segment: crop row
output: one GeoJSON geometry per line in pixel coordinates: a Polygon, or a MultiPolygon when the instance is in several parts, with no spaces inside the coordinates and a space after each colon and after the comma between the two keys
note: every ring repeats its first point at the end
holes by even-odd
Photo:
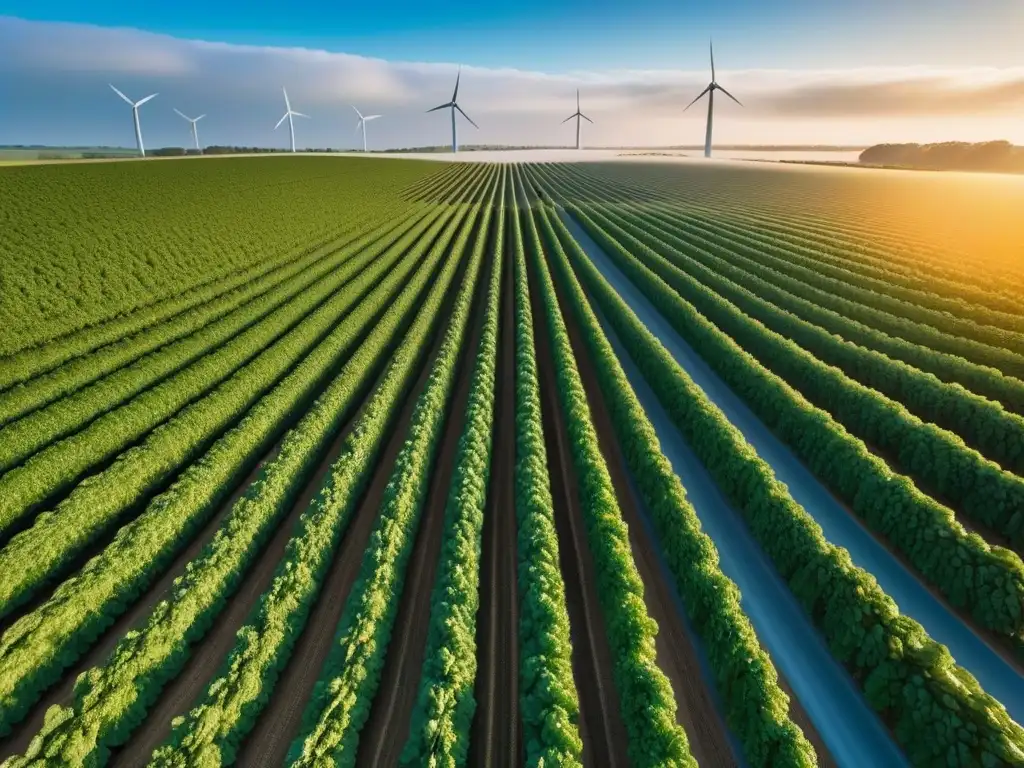
{"type": "Polygon", "coordinates": [[[1016,765],[1024,758],[1024,729],[1013,722],[1001,704],[983,692],[975,679],[955,663],[946,648],[932,641],[916,622],[899,614],[894,602],[884,594],[871,576],[853,565],[846,551],[829,545],[816,522],[795,502],[764,461],[749,446],[738,431],[679,366],[588,260],[572,254],[573,266],[669,414],[732,505],[743,515],[752,533],[828,643],[831,651],[861,686],[869,703],[890,726],[912,764],[1016,765]]]}
{"type": "Polygon", "coordinates": [[[688,616],[703,643],[731,731],[737,735],[748,763],[753,766],[812,766],[817,763],[813,748],[789,717],[788,698],[779,686],[777,674],[740,605],[740,591],[720,570],[714,542],[701,530],[700,521],[668,459],[662,453],[653,426],[632,389],[568,261],[566,250],[573,252],[576,259],[585,258],[577,243],[560,227],[556,231],[543,208],[536,215],[542,229],[548,257],[567,305],[579,326],[588,352],[594,361],[599,384],[629,470],[652,521],[663,553],[688,616]]]}
{"type": "MultiPolygon", "coordinates": [[[[1018,414],[1024,414],[1024,382],[1003,374],[997,369],[972,362],[954,354],[943,352],[889,334],[799,296],[791,290],[799,283],[765,267],[758,261],[759,250],[717,230],[699,227],[689,218],[681,218],[677,208],[625,203],[624,208],[644,214],[644,225],[659,228],[683,239],[689,246],[683,252],[719,273],[731,278],[777,306],[850,342],[884,354],[895,360],[901,360],[946,382],[956,382],[979,395],[997,401],[1018,414]]],[[[587,180],[570,177],[577,190],[591,186],[587,180]]]]}
{"type": "Polygon", "coordinates": [[[496,211],[482,333],[474,365],[463,431],[459,441],[451,485],[446,502],[439,570],[431,595],[430,621],[422,670],[409,736],[399,762],[408,768],[425,765],[450,768],[466,765],[470,731],[476,707],[474,692],[477,667],[477,613],[479,605],[482,530],[489,486],[492,449],[500,311],[504,268],[503,255],[505,207],[499,204],[496,211]]]}
{"type": "MultiPolygon", "coordinates": [[[[73,432],[85,424],[126,403],[141,392],[189,366],[182,376],[198,378],[196,362],[249,329],[283,305],[317,292],[312,286],[324,277],[340,278],[354,276],[371,262],[365,254],[372,251],[374,241],[387,242],[386,238],[409,229],[419,216],[401,221],[400,226],[379,228],[340,251],[299,273],[279,286],[192,335],[155,352],[79,391],[0,429],[0,471],[16,465],[47,445],[73,432]]],[[[260,341],[250,339],[241,342],[246,349],[256,349],[260,341]]]]}
{"type": "MultiPolygon", "coordinates": [[[[713,211],[712,219],[700,221],[686,212],[691,206],[653,204],[668,211],[674,220],[686,226],[699,226],[718,234],[727,234],[730,239],[748,246],[763,270],[769,272],[805,298],[835,309],[866,324],[899,336],[997,368],[1010,374],[1024,378],[1024,356],[1020,348],[1004,348],[1005,341],[1021,340],[1020,335],[998,329],[960,321],[950,315],[923,309],[916,311],[906,303],[891,298],[884,307],[873,306],[872,293],[830,279],[816,278],[814,270],[788,264],[792,243],[791,212],[787,210],[784,223],[778,223],[772,230],[728,224],[732,216],[723,216],[721,211],[713,211]],[[978,332],[973,339],[965,330],[978,332]]],[[[743,220],[755,215],[745,209],[740,216],[743,220]]],[[[642,188],[643,197],[650,197],[650,188],[642,188]]]]}
{"type": "MultiPolygon", "coordinates": [[[[560,406],[564,415],[584,526],[594,563],[600,606],[607,626],[614,678],[619,694],[622,716],[629,738],[628,750],[633,766],[695,766],[685,731],[676,721],[676,700],[670,683],[657,664],[655,641],[657,625],[647,612],[644,600],[644,586],[633,560],[629,536],[591,418],[583,385],[558,305],[532,215],[525,214],[530,259],[545,317],[560,406]]],[[[526,261],[517,254],[517,272],[528,272],[526,261]]]]}
{"type": "Polygon", "coordinates": [[[5,299],[0,305],[0,353],[24,359],[37,354],[46,370],[66,358],[60,351],[67,343],[79,354],[92,348],[79,345],[86,338],[108,344],[208,299],[198,296],[231,274],[331,240],[355,218],[407,208],[396,194],[403,186],[437,170],[426,163],[405,163],[369,168],[370,159],[285,158],[238,158],[207,163],[98,164],[5,168],[0,174],[0,215],[5,221],[5,299]]]}
{"type": "MultiPolygon", "coordinates": [[[[311,471],[327,439],[355,405],[387,355],[392,334],[420,291],[419,284],[430,275],[429,265],[421,266],[415,278],[396,299],[396,293],[448,217],[440,215],[421,245],[411,250],[400,268],[393,271],[277,388],[264,398],[200,460],[188,468],[174,485],[151,502],[144,513],[120,531],[110,546],[59,587],[47,602],[14,624],[0,639],[0,698],[5,716],[0,731],[19,719],[25,708],[115,620],[149,585],[279,436],[297,409],[301,409],[324,374],[336,369],[382,311],[385,315],[296,428],[287,434],[277,455],[262,468],[258,478],[232,510],[213,541],[173,587],[174,599],[155,610],[145,633],[121,644],[120,657],[139,660],[139,676],[164,669],[183,650],[176,645],[180,637],[200,637],[246,568],[311,471]]],[[[412,242],[397,242],[391,250],[403,252],[412,242]]]]}
{"type": "MultiPolygon", "coordinates": [[[[226,429],[244,415],[245,411],[289,372],[399,261],[403,251],[392,249],[381,258],[375,258],[387,245],[381,244],[360,255],[359,262],[368,265],[360,275],[275,345],[267,348],[226,383],[158,427],[143,442],[123,455],[102,473],[81,484],[51,512],[39,516],[32,527],[14,537],[0,553],[0,565],[6,576],[0,588],[0,615],[5,615],[111,526],[142,497],[158,488],[175,470],[193,461],[226,429]]],[[[37,467],[44,472],[57,473],[62,466],[39,461],[24,468],[37,467]]],[[[410,243],[422,234],[425,224],[417,227],[402,239],[410,243]]],[[[112,427],[105,424],[98,437],[114,443],[112,427]]],[[[88,457],[92,444],[83,438],[81,455],[88,457]]],[[[128,414],[146,416],[142,404],[128,414]]],[[[398,271],[405,277],[413,265],[408,263],[398,271]]],[[[345,270],[338,270],[337,279],[346,279],[345,270]]],[[[318,298],[311,290],[310,301],[318,298]]],[[[45,451],[36,458],[48,457],[45,451]]],[[[107,415],[115,418],[119,411],[107,415]]]]}
{"type": "MultiPolygon", "coordinates": [[[[258,478],[234,505],[211,542],[175,582],[169,596],[154,609],[142,630],[123,637],[106,663],[89,671],[78,683],[71,707],[62,708],[46,725],[24,758],[27,765],[34,756],[73,750],[82,755],[103,755],[110,746],[120,743],[142,719],[168,679],[173,677],[187,658],[190,646],[205,634],[258,555],[263,544],[287,512],[339,429],[355,410],[376,376],[389,360],[402,328],[428,285],[461,214],[452,218],[441,216],[438,223],[449,221],[442,236],[397,298],[393,296],[397,281],[386,280],[364,303],[364,315],[374,317],[385,311],[378,323],[296,427],[287,433],[277,453],[262,467],[258,478]]],[[[115,549],[143,555],[138,545],[149,540],[152,533],[175,536],[173,513],[187,511],[190,498],[210,491],[202,486],[216,478],[216,460],[228,460],[256,424],[231,431],[212,453],[214,461],[198,463],[147,514],[124,532],[104,554],[108,590],[116,568],[115,549]]],[[[307,361],[312,366],[337,371],[334,350],[326,342],[307,361]]],[[[434,238],[415,243],[407,259],[418,263],[434,238]]],[[[148,574],[137,572],[129,583],[138,595],[148,574]]],[[[66,611],[74,596],[65,592],[67,584],[57,591],[66,611]]],[[[93,587],[102,586],[94,562],[91,566],[93,587]]],[[[309,374],[303,370],[294,383],[308,386],[309,374]]],[[[367,474],[370,461],[360,456],[362,472],[367,474]]],[[[290,405],[283,396],[277,407],[290,405]]],[[[265,451],[271,440],[265,440],[260,448],[265,451]]],[[[361,424],[370,419],[364,410],[361,424]]],[[[253,412],[251,418],[270,416],[253,412]]],[[[134,596],[121,594],[122,602],[134,596]]]]}
{"type": "MultiPolygon", "coordinates": [[[[205,401],[204,396],[223,382],[227,382],[220,392],[236,390],[240,407],[275,381],[273,377],[261,380],[252,375],[253,366],[259,367],[260,355],[274,355],[274,349],[291,346],[296,351],[292,358],[277,358],[281,364],[271,372],[279,376],[287,370],[287,366],[321,338],[350,307],[354,295],[349,282],[373,261],[361,254],[337,270],[211,353],[120,407],[91,422],[87,428],[35,454],[31,459],[0,477],[0,533],[24,522],[35,508],[62,490],[71,486],[87,471],[112,458],[155,428],[166,423],[188,405],[205,401]]],[[[194,437],[186,446],[197,450],[202,444],[194,437]]],[[[21,438],[31,441],[30,435],[21,438]]]]}
{"type": "MultiPolygon", "coordinates": [[[[358,576],[347,599],[334,641],[304,714],[302,728],[288,755],[292,766],[356,766],[360,730],[368,718],[379,683],[406,576],[406,571],[430,485],[430,476],[444,430],[446,418],[459,418],[450,407],[460,361],[489,232],[491,206],[486,207],[468,264],[466,276],[458,290],[444,337],[431,367],[430,374],[413,410],[407,437],[400,450],[383,497],[358,576]]],[[[466,239],[461,237],[454,247],[453,262],[462,257],[466,239]]],[[[434,304],[433,311],[437,313],[441,304],[434,304]]]]}
{"type": "Polygon", "coordinates": [[[886,455],[897,470],[907,473],[925,490],[953,505],[970,519],[986,525],[1019,544],[1024,534],[1024,522],[1016,512],[1024,508],[1024,480],[964,445],[960,436],[926,423],[909,412],[902,401],[894,401],[846,377],[842,371],[813,356],[820,348],[848,355],[847,364],[864,370],[874,363],[878,364],[877,378],[905,378],[895,385],[908,400],[935,416],[942,411],[965,413],[965,419],[955,419],[970,434],[975,434],[1011,470],[1024,469],[1024,420],[999,409],[983,409],[988,400],[970,400],[962,389],[930,391],[916,398],[914,386],[942,385],[880,355],[874,358],[862,350],[797,320],[691,260],[674,245],[619,216],[604,217],[592,209],[614,231],[651,249],[640,260],[716,325],[813,402],[828,411],[850,431],[886,455]]]}
{"type": "MultiPolygon", "coordinates": [[[[749,330],[758,330],[752,321],[727,323],[721,330],[620,244],[619,237],[651,264],[658,258],[643,245],[623,233],[613,237],[579,209],[569,206],[579,221],[682,336],[747,404],[792,449],[823,482],[875,531],[886,537],[930,583],[934,584],[954,605],[969,610],[980,625],[1011,637],[1024,629],[1024,567],[1017,556],[1006,549],[989,547],[977,534],[968,534],[948,509],[918,490],[908,478],[898,475],[824,411],[810,404],[783,380],[760,364],[725,332],[744,339],[749,330]]],[[[707,312],[711,302],[701,305],[707,312]]]]}
{"type": "MultiPolygon", "coordinates": [[[[785,265],[803,269],[792,276],[799,278],[809,269],[830,281],[837,280],[853,289],[862,297],[876,295],[881,301],[879,308],[901,314],[906,305],[919,308],[933,318],[935,313],[953,316],[981,326],[994,326],[988,332],[998,329],[1013,333],[1024,333],[1024,317],[1020,313],[1020,306],[1012,304],[1008,297],[1003,302],[1004,311],[967,301],[956,293],[962,289],[962,284],[948,283],[944,286],[947,291],[955,293],[952,297],[939,294],[933,290],[902,286],[892,280],[891,273],[874,276],[850,270],[840,258],[823,259],[823,254],[816,242],[780,223],[775,237],[762,231],[758,239],[769,241],[771,254],[782,257],[785,265]]],[[[724,220],[708,205],[689,202],[685,205],[685,218],[720,231],[749,236],[756,227],[757,215],[738,214],[734,223],[728,219],[724,220]]],[[[667,198],[656,190],[649,188],[645,190],[645,199],[667,198]]],[[[987,295],[977,290],[973,295],[983,298],[987,295]]]]}
{"type": "MultiPolygon", "coordinates": [[[[398,223],[393,220],[380,224],[372,218],[368,221],[355,220],[347,229],[344,236],[293,260],[278,264],[269,259],[260,273],[236,288],[139,333],[72,360],[0,394],[0,425],[4,425],[108,375],[167,345],[181,344],[184,338],[203,333],[250,302],[261,298],[309,270],[315,270],[356,240],[372,241],[365,239],[373,233],[379,238],[398,223]]],[[[201,351],[192,357],[177,356],[179,368],[195,359],[201,351]]],[[[165,376],[178,368],[167,368],[165,376]]]]}
{"type": "MultiPolygon", "coordinates": [[[[516,347],[515,352],[515,408],[516,420],[514,489],[517,529],[519,616],[519,693],[525,761],[529,766],[582,766],[582,741],[579,731],[579,700],[572,668],[570,627],[559,557],[559,547],[543,431],[540,389],[534,343],[534,327],[526,273],[516,268],[513,279],[516,347]]],[[[510,229],[513,264],[521,262],[524,246],[517,208],[513,207],[510,229]]]]}
{"type": "MultiPolygon", "coordinates": [[[[991,293],[997,292],[1017,303],[1024,292],[1024,282],[1010,267],[977,259],[976,244],[940,242],[932,235],[935,227],[929,226],[925,234],[913,222],[909,227],[905,209],[898,206],[877,206],[877,195],[859,196],[842,195],[844,185],[820,184],[821,180],[788,178],[788,184],[780,188],[776,180],[761,175],[761,184],[749,184],[753,177],[742,171],[735,171],[732,185],[724,185],[721,170],[710,173],[705,187],[695,187],[689,177],[685,186],[679,186],[679,174],[670,167],[645,166],[644,186],[638,188],[648,196],[653,188],[664,189],[669,197],[688,206],[700,205],[717,220],[730,219],[746,230],[778,235],[785,242],[795,241],[810,245],[815,252],[832,253],[846,260],[870,259],[872,263],[924,272],[929,277],[941,275],[952,285],[967,283],[991,293]],[[737,185],[741,173],[745,179],[737,185]]],[[[639,181],[635,170],[630,174],[610,173],[618,185],[639,181]]]]}

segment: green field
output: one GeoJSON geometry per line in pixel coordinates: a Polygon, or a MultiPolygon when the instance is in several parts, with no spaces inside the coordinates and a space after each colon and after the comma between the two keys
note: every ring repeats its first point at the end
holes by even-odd
{"type": "Polygon", "coordinates": [[[702,162],[464,163],[302,156],[226,158],[197,163],[86,163],[0,167],[0,766],[318,766],[1024,766],[1024,277],[1024,186],[1019,179],[702,162]]]}

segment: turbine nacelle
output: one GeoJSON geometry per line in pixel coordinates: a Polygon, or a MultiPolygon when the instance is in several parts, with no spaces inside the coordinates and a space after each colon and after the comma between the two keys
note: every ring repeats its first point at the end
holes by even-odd
{"type": "Polygon", "coordinates": [[[713,44],[709,43],[711,70],[712,77],[711,81],[699,95],[685,107],[683,111],[686,111],[707,94],[709,98],[705,145],[705,157],[711,157],[711,152],[712,131],[713,123],[713,107],[714,91],[720,91],[742,107],[743,105],[739,100],[723,87],[717,83],[715,69],[713,51],[713,44]]]}
{"type": "Polygon", "coordinates": [[[133,119],[137,145],[140,156],[145,157],[145,151],[142,138],[139,114],[139,107],[159,95],[154,93],[136,102],[132,102],[126,95],[111,84],[109,84],[110,88],[121,98],[132,107],[133,119]]]}
{"type": "Polygon", "coordinates": [[[286,119],[289,121],[291,148],[293,154],[296,150],[293,117],[300,117],[309,119],[310,116],[292,110],[287,93],[286,88],[282,87],[283,94],[286,104],[286,111],[273,130],[277,130],[286,119]]]}
{"type": "Polygon", "coordinates": [[[452,148],[453,152],[457,152],[457,135],[455,113],[457,111],[474,127],[478,129],[480,128],[457,103],[457,97],[461,75],[461,66],[460,66],[457,77],[452,99],[450,102],[442,104],[426,111],[429,113],[444,109],[452,109],[452,148]]]}

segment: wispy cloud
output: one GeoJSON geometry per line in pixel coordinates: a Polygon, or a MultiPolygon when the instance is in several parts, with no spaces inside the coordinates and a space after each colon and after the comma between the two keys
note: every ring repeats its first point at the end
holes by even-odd
{"type": "MultiPolygon", "coordinates": [[[[130,95],[160,91],[163,102],[212,113],[207,129],[218,133],[217,141],[266,144],[275,140],[271,128],[282,110],[279,87],[287,86],[295,107],[322,121],[302,125],[310,144],[326,145],[340,131],[323,126],[324,112],[334,121],[349,121],[346,104],[355,103],[393,118],[374,126],[391,145],[440,143],[445,132],[435,115],[424,115],[425,110],[448,99],[454,82],[455,64],[389,61],[320,50],[241,45],[181,39],[136,30],[34,22],[0,16],[0,86],[12,108],[41,120],[46,112],[53,120],[112,125],[119,105],[102,103],[105,82],[114,81],[130,95]],[[238,135],[229,139],[228,119],[238,135]],[[214,114],[224,121],[217,127],[214,114]]],[[[781,70],[719,70],[718,80],[745,103],[746,110],[722,101],[735,126],[791,120],[890,118],[933,118],[1010,115],[1024,107],[1024,69],[968,69],[893,68],[827,71],[781,70]]],[[[708,71],[639,70],[589,71],[555,74],[520,70],[465,67],[459,101],[482,127],[467,140],[509,143],[550,143],[557,138],[557,121],[574,110],[574,89],[581,88],[584,110],[598,122],[592,133],[603,142],[628,141],[615,132],[663,134],[669,121],[680,122],[683,107],[708,83],[708,71]]],[[[693,109],[684,118],[697,122],[702,110],[693,109]]],[[[10,129],[0,128],[0,141],[11,141],[10,129]]],[[[181,128],[174,123],[166,129],[168,136],[181,128]]]]}

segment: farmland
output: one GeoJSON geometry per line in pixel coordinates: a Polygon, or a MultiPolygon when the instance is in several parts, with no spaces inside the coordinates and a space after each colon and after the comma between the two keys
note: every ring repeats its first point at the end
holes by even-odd
{"type": "Polygon", "coordinates": [[[712,163],[483,163],[302,156],[8,167],[0,170],[0,766],[170,766],[1024,766],[1024,306],[1024,187],[1009,180],[712,163]]]}

